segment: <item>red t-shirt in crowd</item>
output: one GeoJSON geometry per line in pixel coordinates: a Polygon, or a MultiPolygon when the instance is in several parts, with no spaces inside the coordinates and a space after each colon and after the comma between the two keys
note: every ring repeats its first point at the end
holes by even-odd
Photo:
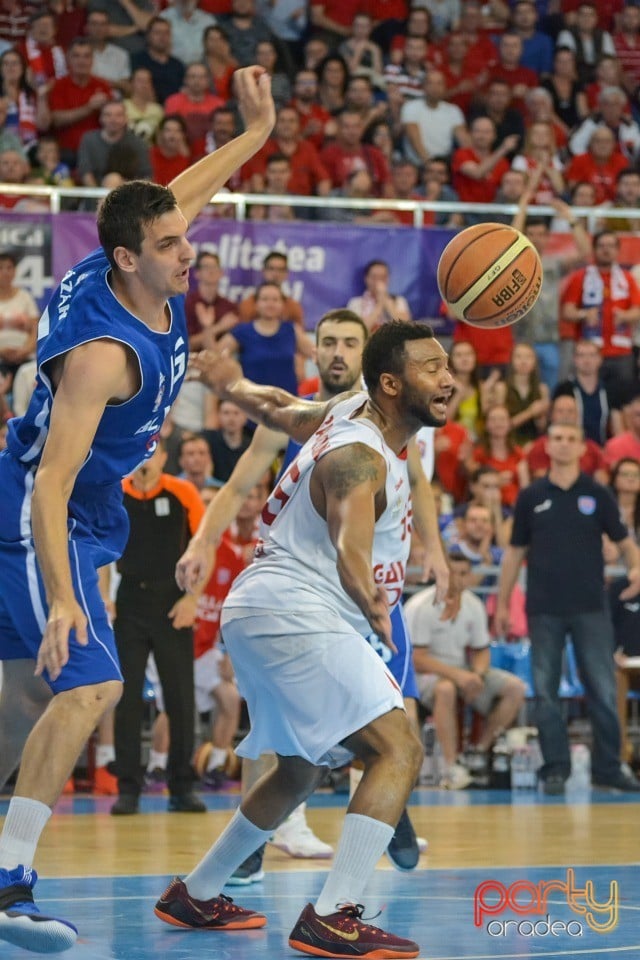
{"type": "MultiPolygon", "coordinates": [[[[289,193],[304,196],[316,195],[318,182],[329,180],[329,173],[322,161],[316,148],[310,141],[300,140],[297,145],[294,153],[288,156],[291,167],[291,172],[288,184],[289,193]]],[[[268,158],[282,151],[276,139],[270,139],[264,146],[242,169],[244,179],[248,179],[255,174],[264,175],[268,158]]]]}
{"type": "Polygon", "coordinates": [[[331,114],[321,104],[313,103],[303,110],[297,100],[292,100],[289,104],[290,107],[296,110],[299,120],[301,133],[306,141],[312,144],[318,151],[322,148],[325,137],[325,129],[327,125],[332,119],[331,114]],[[314,125],[307,134],[307,129],[312,124],[314,125]],[[311,131],[315,128],[315,133],[311,131]]]}
{"type": "MultiPolygon", "coordinates": [[[[93,96],[99,92],[105,93],[109,99],[113,99],[113,92],[107,81],[94,76],[90,76],[85,86],[79,86],[68,75],[55,80],[49,95],[49,104],[51,111],[68,110],[86,106],[93,96]]],[[[60,147],[64,150],[77,152],[82,137],[85,133],[99,128],[99,107],[87,116],[73,123],[63,126],[54,127],[54,133],[60,147]]]]}
{"type": "Polygon", "coordinates": [[[614,200],[616,191],[616,178],[619,172],[629,167],[629,161],[619,152],[615,152],[605,164],[597,164],[590,153],[586,152],[572,158],[565,170],[565,177],[569,186],[584,181],[592,183],[596,192],[596,204],[614,200]]]}
{"type": "Polygon", "coordinates": [[[209,580],[202,594],[198,599],[196,617],[194,624],[194,656],[196,660],[214,646],[218,638],[220,619],[220,612],[224,601],[235,579],[251,561],[258,536],[258,529],[256,524],[253,537],[248,541],[240,541],[235,522],[223,535],[216,552],[215,565],[209,580]]]}
{"type": "Polygon", "coordinates": [[[517,470],[518,465],[524,457],[522,449],[518,447],[505,459],[499,459],[487,453],[483,447],[479,445],[473,449],[472,458],[478,466],[490,466],[497,470],[503,482],[503,475],[509,473],[511,478],[501,484],[501,498],[503,505],[512,507],[515,503],[520,488],[517,470]]]}
{"type": "Polygon", "coordinates": [[[367,12],[367,0],[323,0],[323,2],[315,3],[311,4],[312,8],[322,8],[325,16],[344,27],[351,28],[354,16],[362,12],[367,12]]]}
{"type": "Polygon", "coordinates": [[[435,468],[436,474],[444,489],[452,495],[456,501],[461,501],[464,497],[467,486],[467,475],[459,456],[461,449],[470,442],[470,437],[466,428],[460,423],[450,420],[442,427],[438,428],[435,437],[436,454],[435,459],[435,468]]]}
{"type": "MultiPolygon", "coordinates": [[[[603,283],[601,314],[601,329],[597,331],[580,323],[560,322],[560,333],[563,339],[578,339],[583,336],[601,340],[600,347],[603,357],[625,356],[631,352],[631,341],[632,331],[627,327],[618,327],[614,324],[613,309],[627,310],[632,307],[640,306],[640,289],[629,271],[623,270],[628,287],[628,295],[614,299],[611,293],[611,270],[598,270],[603,283]]],[[[583,308],[583,290],[586,268],[582,268],[571,274],[561,295],[561,305],[569,303],[583,308]]]]}
{"type": "Polygon", "coordinates": [[[327,145],[321,152],[320,157],[328,172],[334,188],[339,188],[343,186],[350,175],[356,171],[367,170],[372,177],[375,196],[380,196],[385,186],[390,182],[390,173],[386,158],[376,146],[364,144],[353,150],[347,150],[337,142],[327,145]]]}
{"type": "Polygon", "coordinates": [[[225,105],[225,101],[220,97],[213,94],[207,94],[202,101],[194,101],[183,92],[170,95],[164,105],[165,115],[178,114],[183,118],[187,127],[187,135],[190,148],[194,159],[199,159],[205,153],[205,139],[208,132],[213,114],[218,108],[225,105]]]}
{"type": "Polygon", "coordinates": [[[452,185],[462,202],[489,203],[493,202],[503,175],[510,169],[510,163],[502,156],[490,171],[482,179],[474,179],[463,172],[461,168],[469,161],[480,164],[482,160],[471,147],[455,149],[452,160],[452,185]]]}
{"type": "MultiPolygon", "coordinates": [[[[543,436],[534,441],[527,454],[527,460],[532,479],[548,471],[550,467],[550,460],[547,450],[547,438],[543,436]]],[[[606,470],[607,467],[603,451],[594,441],[585,438],[585,450],[580,459],[580,470],[584,473],[592,475],[598,470],[606,470]]]]}
{"type": "Polygon", "coordinates": [[[475,350],[479,366],[505,365],[509,363],[510,358],[514,343],[512,327],[508,326],[494,329],[475,327],[462,321],[456,321],[453,336],[453,341],[465,341],[471,343],[475,350]]]}
{"type": "Polygon", "coordinates": [[[191,165],[192,161],[190,157],[185,157],[181,155],[170,157],[165,156],[155,144],[150,149],[150,157],[154,182],[166,186],[177,176],[191,165]]]}

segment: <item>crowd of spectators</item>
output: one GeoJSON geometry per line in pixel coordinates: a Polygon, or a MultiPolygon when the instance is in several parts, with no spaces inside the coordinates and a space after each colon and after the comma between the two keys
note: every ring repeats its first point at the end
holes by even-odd
{"type": "MultiPolygon", "coordinates": [[[[639,150],[640,10],[635,4],[582,2],[554,5],[532,0],[495,0],[483,5],[475,0],[328,0],[295,4],[287,0],[83,0],[41,5],[23,0],[2,0],[0,7],[0,176],[9,183],[100,185],[106,173],[168,181],[175,170],[222,144],[238,130],[232,81],[235,68],[257,62],[270,73],[279,118],[273,137],[229,185],[249,192],[285,190],[293,194],[493,202],[505,194],[515,202],[534,173],[540,175],[529,202],[546,203],[556,195],[567,199],[588,182],[581,204],[627,204],[623,174],[636,171],[639,150]],[[6,150],[27,160],[7,173],[1,161],[6,150]],[[60,152],[43,159],[40,143],[44,138],[52,155],[54,139],[60,152]],[[441,163],[442,178],[433,177],[432,161],[441,163]],[[368,174],[355,188],[352,178],[368,174]]],[[[309,216],[309,208],[255,205],[249,215],[274,220],[309,216]]],[[[385,210],[369,217],[375,221],[407,223],[406,215],[385,210]]],[[[25,203],[21,195],[0,195],[4,208],[25,203]]]]}

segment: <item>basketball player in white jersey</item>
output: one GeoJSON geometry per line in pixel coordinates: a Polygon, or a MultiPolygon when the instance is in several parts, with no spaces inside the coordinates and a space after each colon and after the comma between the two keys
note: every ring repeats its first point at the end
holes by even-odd
{"type": "MultiPolygon", "coordinates": [[[[249,492],[286,447],[282,469],[283,473],[301,448],[284,433],[261,426],[255,431],[250,447],[243,453],[230,478],[209,506],[205,516],[178,565],[177,574],[179,585],[192,591],[199,589],[210,566],[212,545],[217,545],[249,492]]],[[[325,313],[316,326],[316,359],[319,375],[319,391],[312,399],[324,401],[362,386],[362,353],[369,332],[358,315],[344,307],[325,313]]],[[[429,484],[420,483],[420,468],[429,481],[434,473],[434,427],[423,427],[418,431],[414,450],[410,450],[408,465],[412,491],[412,522],[429,551],[425,563],[425,578],[434,575],[439,599],[445,599],[449,584],[449,569],[438,532],[437,512],[429,484]]],[[[395,654],[368,631],[367,637],[389,668],[402,690],[407,711],[417,730],[419,694],[413,668],[412,652],[402,610],[399,604],[392,614],[392,638],[399,651],[395,654]]],[[[281,826],[270,842],[291,856],[314,858],[331,857],[332,849],[309,830],[303,803],[281,826]]],[[[388,858],[397,869],[408,870],[417,867],[421,848],[408,814],[405,810],[387,851],[388,858]]],[[[264,848],[260,847],[242,864],[229,880],[228,885],[245,885],[262,880],[264,848]]],[[[243,795],[276,760],[270,754],[257,761],[246,760],[242,766],[242,789],[243,795]]],[[[352,790],[360,774],[352,765],[350,778],[352,790]]]]}
{"type": "Polygon", "coordinates": [[[276,752],[278,764],[251,789],[222,835],[184,882],[176,878],[155,905],[158,917],[182,928],[246,929],[265,925],[265,916],[239,907],[219,893],[233,871],[322,780],[327,766],[340,765],[353,755],[364,762],[364,775],[349,805],[335,859],[317,903],[307,905],[289,937],[289,946],[312,955],[393,958],[418,956],[419,945],[363,922],[361,904],[366,883],[390,840],[416,778],[423,750],[407,719],[398,685],[362,634],[372,631],[391,646],[390,611],[402,594],[412,520],[405,446],[421,426],[443,426],[453,385],[444,350],[424,325],[394,322],[377,329],[364,349],[363,370],[368,392],[324,404],[307,404],[277,389],[260,387],[242,379],[237,364],[214,353],[194,358],[202,380],[246,410],[252,418],[307,442],[276,488],[263,511],[263,541],[255,562],[236,580],[223,609],[222,633],[251,716],[251,732],[237,752],[254,757],[268,751],[276,752]]]}

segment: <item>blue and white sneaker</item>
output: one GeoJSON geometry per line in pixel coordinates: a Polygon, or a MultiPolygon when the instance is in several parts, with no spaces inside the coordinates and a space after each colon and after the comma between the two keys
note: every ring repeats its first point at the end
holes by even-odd
{"type": "Polygon", "coordinates": [[[0,868],[0,940],[33,952],[46,953],[62,952],[73,946],[76,941],[78,932],[76,927],[68,921],[42,914],[34,902],[32,890],[37,880],[37,874],[35,870],[19,866],[10,871],[0,868]]]}

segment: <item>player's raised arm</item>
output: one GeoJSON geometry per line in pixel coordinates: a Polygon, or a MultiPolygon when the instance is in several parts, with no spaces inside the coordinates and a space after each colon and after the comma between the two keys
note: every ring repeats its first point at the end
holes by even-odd
{"type": "Polygon", "coordinates": [[[234,139],[205,157],[177,176],[169,185],[177,200],[183,214],[190,223],[235,171],[251,158],[265,143],[275,123],[275,109],[271,92],[270,77],[261,67],[253,66],[237,70],[233,78],[235,95],[245,127],[244,132],[234,139]]]}
{"type": "Polygon", "coordinates": [[[87,644],[87,624],[85,615],[74,594],[69,557],[69,535],[67,523],[67,508],[76,477],[88,455],[99,423],[109,399],[128,396],[127,357],[124,347],[113,341],[93,341],[72,351],[66,356],[52,405],[49,431],[34,483],[32,503],[32,526],[35,549],[44,582],[49,614],[37,660],[36,673],[47,670],[54,681],[68,660],[68,640],[70,630],[74,629],[79,643],[87,644]]]}
{"type": "Polygon", "coordinates": [[[364,614],[372,629],[386,645],[395,650],[391,637],[391,624],[386,591],[374,581],[372,555],[376,517],[380,507],[375,500],[384,493],[386,466],[382,456],[364,444],[355,443],[334,450],[323,456],[314,469],[311,484],[311,490],[315,505],[326,518],[330,538],[337,552],[337,569],[343,588],[364,614]]]}
{"type": "Polygon", "coordinates": [[[300,443],[304,443],[322,423],[328,411],[338,399],[344,399],[346,393],[327,402],[318,402],[301,399],[280,388],[259,385],[243,377],[240,365],[223,351],[211,349],[192,355],[189,362],[189,377],[207,385],[222,399],[231,401],[241,408],[250,418],[274,431],[281,431],[300,443]]]}
{"type": "Polygon", "coordinates": [[[288,440],[285,434],[259,426],[255,432],[250,445],[241,456],[228,480],[208,506],[196,532],[176,566],[176,580],[181,589],[194,592],[201,588],[212,566],[213,554],[224,532],[234,520],[244,501],[251,491],[262,479],[288,440]]]}

